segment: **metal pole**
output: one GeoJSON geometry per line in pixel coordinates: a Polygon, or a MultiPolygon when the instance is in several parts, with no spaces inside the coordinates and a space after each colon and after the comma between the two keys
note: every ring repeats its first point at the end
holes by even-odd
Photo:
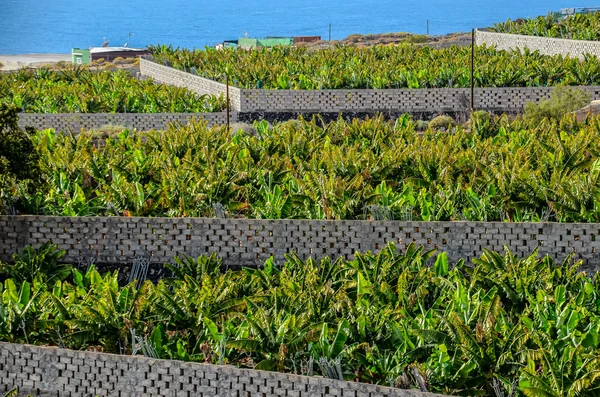
{"type": "Polygon", "coordinates": [[[470,109],[472,113],[474,110],[474,69],[475,47],[475,29],[472,29],[472,34],[471,53],[470,74],[471,95],[470,100],[470,109]]]}
{"type": "Polygon", "coordinates": [[[330,43],[331,39],[331,29],[332,25],[330,23],[329,25],[329,40],[328,40],[330,43]]]}
{"type": "Polygon", "coordinates": [[[229,77],[227,73],[226,75],[226,104],[227,122],[227,126],[228,132],[230,129],[230,108],[229,89],[229,77]]]}
{"type": "Polygon", "coordinates": [[[429,35],[429,21],[427,18],[426,27],[426,34],[429,35]]]}

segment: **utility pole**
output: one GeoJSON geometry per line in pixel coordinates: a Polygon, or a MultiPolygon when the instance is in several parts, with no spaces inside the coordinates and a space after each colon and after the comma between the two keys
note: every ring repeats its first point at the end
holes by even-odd
{"type": "Polygon", "coordinates": [[[470,109],[472,113],[474,110],[474,70],[475,48],[475,29],[472,29],[472,36],[471,51],[470,74],[470,82],[471,88],[470,86],[471,91],[470,102],[470,109]]]}

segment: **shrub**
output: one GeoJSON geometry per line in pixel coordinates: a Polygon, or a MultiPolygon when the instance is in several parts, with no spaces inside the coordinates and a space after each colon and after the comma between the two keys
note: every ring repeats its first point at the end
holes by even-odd
{"type": "Polygon", "coordinates": [[[416,121],[416,127],[415,125],[416,130],[421,131],[426,131],[429,126],[429,122],[425,120],[420,120],[416,121]]]}
{"type": "Polygon", "coordinates": [[[255,136],[257,135],[257,131],[255,127],[253,125],[245,123],[239,122],[235,123],[231,123],[230,127],[233,135],[240,133],[244,135],[248,135],[255,136]]]}
{"type": "Polygon", "coordinates": [[[38,248],[30,246],[25,247],[21,253],[14,253],[13,258],[14,264],[0,264],[0,274],[3,274],[20,282],[38,280],[45,282],[63,280],[68,277],[71,273],[72,266],[59,262],[66,255],[66,251],[58,249],[57,245],[47,242],[38,248]]]}
{"type": "Polygon", "coordinates": [[[429,122],[429,127],[433,130],[438,130],[442,128],[446,130],[453,126],[455,123],[454,119],[452,117],[445,115],[441,115],[436,117],[429,122]]]}
{"type": "Polygon", "coordinates": [[[481,110],[472,112],[469,122],[468,120],[467,127],[471,127],[472,132],[477,134],[484,138],[492,137],[496,135],[498,131],[496,120],[494,118],[489,112],[481,110]]]}
{"type": "Polygon", "coordinates": [[[4,104],[0,104],[0,212],[3,212],[5,208],[14,197],[14,192],[20,190],[14,188],[19,185],[24,185],[29,186],[27,190],[32,191],[39,181],[40,176],[39,157],[30,136],[36,132],[29,129],[25,131],[19,128],[17,110],[15,106],[4,104]]]}
{"type": "Polygon", "coordinates": [[[538,104],[532,103],[527,103],[524,110],[524,119],[535,124],[545,119],[559,120],[568,113],[570,113],[582,108],[590,102],[590,95],[584,91],[565,86],[558,86],[553,89],[550,98],[542,101],[538,104]]]}

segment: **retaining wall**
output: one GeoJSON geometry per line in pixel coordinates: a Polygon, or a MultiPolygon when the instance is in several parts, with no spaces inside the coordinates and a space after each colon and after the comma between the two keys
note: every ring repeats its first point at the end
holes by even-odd
{"type": "Polygon", "coordinates": [[[523,35],[499,33],[482,30],[476,30],[476,45],[483,45],[494,46],[500,50],[509,50],[527,48],[533,51],[538,51],[542,54],[547,55],[559,55],[583,58],[586,53],[600,57],[600,41],[586,41],[523,35]]]}
{"type": "Polygon", "coordinates": [[[150,359],[142,356],[125,356],[69,350],[49,347],[0,343],[0,393],[5,393],[16,387],[20,388],[20,395],[70,397],[105,396],[131,397],[144,396],[195,396],[242,396],[246,397],[283,396],[306,397],[320,396],[393,397],[433,397],[437,395],[412,390],[394,389],[374,385],[279,373],[236,368],[231,366],[221,366],[175,361],[150,359]]]}
{"type": "MultiPolygon", "coordinates": [[[[332,90],[311,91],[291,90],[241,90],[241,107],[244,112],[259,111],[279,112],[297,111],[350,112],[397,111],[409,113],[430,112],[440,113],[465,111],[469,108],[470,88],[433,88],[432,89],[332,90]]],[[[490,88],[475,88],[474,93],[474,105],[476,109],[494,112],[520,112],[528,102],[538,102],[549,97],[553,87],[492,87],[490,88]]],[[[578,88],[590,93],[592,100],[600,99],[600,86],[583,86],[578,88]]]]}
{"type": "Polygon", "coordinates": [[[538,247],[541,254],[547,254],[560,261],[573,251],[576,259],[583,259],[586,269],[593,269],[600,264],[600,224],[546,223],[362,221],[264,220],[193,218],[86,217],[12,216],[0,216],[0,260],[8,261],[13,253],[28,245],[38,246],[49,240],[68,252],[64,260],[71,263],[88,262],[118,264],[130,264],[136,256],[149,257],[153,263],[171,262],[174,256],[184,254],[194,256],[216,252],[227,266],[258,266],[271,256],[280,264],[284,262],[284,253],[295,252],[303,259],[311,257],[319,259],[325,257],[352,259],[355,252],[377,251],[390,241],[402,249],[412,242],[429,248],[447,252],[452,261],[480,256],[484,248],[502,252],[507,245],[515,253],[528,254],[538,247]]]}
{"type": "MultiPolygon", "coordinates": [[[[242,89],[230,87],[231,108],[240,112],[386,112],[393,111],[411,113],[433,112],[438,113],[453,113],[469,109],[470,88],[398,89],[324,90],[282,90],[242,89]]],[[[480,110],[511,113],[521,111],[527,102],[537,102],[550,96],[551,87],[491,87],[475,89],[474,106],[480,110]]],[[[143,58],[140,64],[141,75],[152,77],[156,81],[172,85],[183,86],[200,93],[208,93],[218,95],[223,93],[225,85],[159,64],[143,58]]],[[[592,100],[600,99],[600,86],[577,87],[589,93],[592,100]]]]}
{"type": "MultiPolygon", "coordinates": [[[[157,63],[140,57],[140,72],[142,76],[152,78],[154,81],[169,85],[181,87],[185,87],[201,95],[213,95],[226,97],[226,85],[212,80],[207,79],[169,67],[157,63]]],[[[237,111],[241,111],[240,102],[240,89],[230,85],[229,92],[231,110],[237,111]]]]}
{"type": "MultiPolygon", "coordinates": [[[[73,113],[53,114],[19,113],[19,126],[23,128],[28,126],[36,128],[37,130],[53,128],[57,131],[66,131],[79,132],[82,130],[88,130],[101,128],[107,126],[117,126],[144,131],[165,129],[169,123],[178,122],[186,125],[190,119],[202,119],[208,122],[209,126],[220,125],[225,125],[227,118],[226,112],[216,112],[214,113],[73,113]]],[[[230,116],[233,123],[239,118],[236,112],[232,112],[230,116]]]]}

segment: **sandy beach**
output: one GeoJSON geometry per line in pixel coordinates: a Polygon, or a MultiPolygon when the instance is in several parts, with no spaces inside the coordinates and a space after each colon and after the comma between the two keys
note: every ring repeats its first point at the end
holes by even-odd
{"type": "Polygon", "coordinates": [[[0,70],[14,70],[26,67],[35,67],[47,64],[55,63],[62,61],[71,62],[71,54],[28,54],[8,55],[0,54],[0,61],[4,66],[0,70]]]}

